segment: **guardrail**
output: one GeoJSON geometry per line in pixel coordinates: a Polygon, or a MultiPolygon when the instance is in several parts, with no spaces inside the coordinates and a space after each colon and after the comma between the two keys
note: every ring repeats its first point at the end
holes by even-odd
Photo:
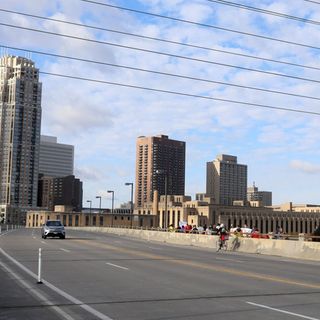
{"type": "Polygon", "coordinates": [[[1,233],[6,231],[7,233],[10,230],[18,229],[23,228],[25,227],[23,225],[11,224],[0,224],[0,235],[1,233]]]}
{"type": "MultiPolygon", "coordinates": [[[[320,242],[320,236],[316,236],[312,234],[296,233],[284,233],[278,234],[271,232],[267,233],[242,233],[242,236],[246,238],[267,239],[287,240],[302,241],[313,241],[320,242]]],[[[161,232],[167,232],[191,234],[208,235],[216,235],[218,234],[212,231],[209,233],[205,231],[192,230],[188,230],[176,229],[171,230],[168,228],[155,227],[137,226],[110,225],[100,226],[86,226],[87,228],[94,227],[101,228],[105,227],[106,228],[136,230],[154,231],[161,232]]],[[[229,235],[233,235],[233,232],[229,232],[229,235]]]]}

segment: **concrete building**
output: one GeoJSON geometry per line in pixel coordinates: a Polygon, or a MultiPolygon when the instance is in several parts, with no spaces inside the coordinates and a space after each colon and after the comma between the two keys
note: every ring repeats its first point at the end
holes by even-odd
{"type": "Polygon", "coordinates": [[[46,176],[57,177],[61,177],[73,175],[74,171],[74,146],[65,144],[58,143],[56,137],[41,135],[40,144],[39,170],[39,174],[46,176]]]}
{"type": "MultiPolygon", "coordinates": [[[[184,221],[191,225],[201,226],[222,223],[229,229],[238,225],[242,226],[246,225],[251,228],[255,227],[259,229],[261,233],[268,233],[276,231],[277,226],[282,227],[285,234],[312,233],[318,224],[320,226],[320,206],[312,205],[295,205],[291,203],[273,207],[268,207],[241,205],[229,206],[210,203],[210,198],[204,198],[203,201],[196,200],[192,201],[190,197],[171,196],[167,204],[167,225],[172,225],[177,228],[179,225],[179,221],[184,221]]],[[[158,211],[159,221],[159,227],[164,228],[165,211],[164,210],[165,205],[164,196],[161,196],[159,202],[155,204],[158,211]]]]}
{"type": "Polygon", "coordinates": [[[259,188],[254,185],[252,187],[248,187],[247,190],[247,200],[250,201],[259,201],[260,205],[263,206],[272,206],[272,192],[266,191],[260,191],[257,189],[259,188]]]}
{"type": "Polygon", "coordinates": [[[37,203],[39,151],[40,139],[41,115],[41,92],[42,86],[39,80],[39,71],[35,66],[34,62],[26,58],[14,56],[5,56],[0,59],[0,204],[13,208],[26,207],[36,207],[37,203]]]}
{"type": "Polygon", "coordinates": [[[49,210],[53,210],[55,206],[60,205],[71,207],[73,211],[78,211],[78,212],[82,210],[83,191],[82,190],[82,182],[73,175],[70,175],[65,177],[52,177],[44,176],[40,177],[39,181],[38,202],[38,207],[48,208],[49,210]]]}
{"type": "Polygon", "coordinates": [[[247,165],[239,164],[237,162],[237,156],[226,155],[222,154],[223,155],[218,155],[216,159],[207,163],[206,196],[213,198],[216,204],[228,205],[232,205],[234,200],[240,200],[247,201],[247,165]]]}
{"type": "Polygon", "coordinates": [[[147,228],[152,228],[157,226],[158,224],[157,216],[140,216],[136,215],[132,217],[131,212],[120,212],[112,214],[109,212],[103,212],[101,215],[97,212],[74,212],[69,208],[65,206],[55,206],[54,211],[34,210],[27,211],[25,224],[27,228],[40,227],[48,220],[60,220],[66,227],[115,227],[128,228],[132,227],[147,228]]]}
{"type": "Polygon", "coordinates": [[[152,206],[154,191],[157,190],[159,195],[184,195],[185,189],[185,142],[170,139],[165,135],[158,135],[160,136],[148,137],[142,136],[137,139],[136,148],[136,161],[135,204],[138,213],[145,214],[150,213],[151,208],[147,207],[150,203],[152,208],[152,206]]]}

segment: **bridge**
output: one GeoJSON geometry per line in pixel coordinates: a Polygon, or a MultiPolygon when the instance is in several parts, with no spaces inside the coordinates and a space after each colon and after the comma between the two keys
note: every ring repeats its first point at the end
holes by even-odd
{"type": "MultiPolygon", "coordinates": [[[[130,230],[114,229],[108,232],[100,232],[86,228],[74,230],[67,228],[67,238],[63,240],[59,239],[41,239],[40,228],[3,230],[0,236],[0,319],[7,319],[115,319],[164,319],[247,319],[255,318],[260,320],[279,319],[319,319],[320,282],[319,277],[320,262],[303,258],[295,259],[288,257],[263,254],[265,249],[260,244],[261,254],[243,252],[250,247],[249,242],[253,241],[269,243],[276,247],[280,243],[286,243],[286,240],[257,239],[242,239],[249,244],[241,243],[243,251],[216,252],[213,242],[216,237],[201,235],[187,235],[162,232],[162,236],[147,235],[146,230],[130,230]],[[42,248],[42,284],[38,283],[38,249],[42,248]],[[178,237],[184,237],[191,243],[178,243],[178,237]],[[167,237],[160,241],[155,238],[167,237]]],[[[297,244],[319,244],[303,241],[290,241],[297,244]]]]}

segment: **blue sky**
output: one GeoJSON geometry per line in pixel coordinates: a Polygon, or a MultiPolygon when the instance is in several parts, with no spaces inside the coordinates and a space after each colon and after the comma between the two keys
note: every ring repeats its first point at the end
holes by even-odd
{"type": "MultiPolygon", "coordinates": [[[[141,135],[167,134],[170,138],[186,141],[187,149],[186,166],[186,194],[191,195],[205,191],[206,163],[222,153],[236,155],[239,163],[248,164],[248,185],[256,184],[260,190],[272,191],[274,204],[291,201],[298,203],[320,203],[319,186],[320,165],[319,160],[320,117],[211,100],[207,100],[119,87],[42,75],[43,89],[42,134],[57,136],[59,142],[75,145],[75,173],[84,183],[84,201],[93,199],[93,206],[98,206],[97,195],[102,195],[102,207],[111,207],[110,196],[106,190],[115,190],[116,206],[129,200],[131,190],[123,184],[135,180],[135,139],[141,135]]],[[[0,8],[86,24],[206,47],[262,57],[320,68],[319,50],[277,42],[169,20],[161,19],[73,0],[42,0],[22,2],[18,0],[2,0],[0,8]]],[[[41,51],[176,74],[320,98],[319,83],[299,80],[193,61],[42,34],[0,26],[1,45],[41,51]]],[[[205,96],[319,112],[319,101],[315,100],[164,76],[105,66],[32,54],[32,58],[41,71],[58,73],[205,96]]],[[[192,21],[295,42],[320,47],[319,26],[227,6],[204,0],[147,0],[115,1],[100,0],[100,2],[142,10],[192,21]]],[[[199,59],[317,80],[320,71],[274,63],[223,53],[170,44],[46,21],[18,15],[0,12],[0,22],[115,43],[199,59]]],[[[282,13],[320,21],[320,6],[303,1],[242,1],[240,3],[282,13]]],[[[8,50],[12,54],[24,55],[27,53],[8,50]]]]}

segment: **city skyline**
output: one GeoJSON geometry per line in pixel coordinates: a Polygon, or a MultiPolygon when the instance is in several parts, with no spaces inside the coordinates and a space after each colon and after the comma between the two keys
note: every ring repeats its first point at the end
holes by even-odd
{"type": "MultiPolygon", "coordinates": [[[[123,184],[135,181],[135,142],[138,136],[168,135],[173,139],[186,141],[186,196],[206,191],[206,163],[219,154],[231,154],[237,156],[239,162],[248,165],[248,187],[255,181],[259,189],[272,191],[274,204],[292,201],[296,203],[320,203],[318,183],[320,172],[318,141],[320,137],[318,116],[288,112],[226,102],[193,98],[64,78],[40,73],[40,80],[43,84],[43,105],[41,134],[55,136],[63,143],[75,146],[75,175],[84,182],[84,203],[89,200],[98,205],[97,195],[102,195],[102,207],[110,207],[111,199],[106,190],[115,190],[115,205],[130,201],[130,189],[123,184]]],[[[65,59],[28,52],[39,51],[114,64],[194,77],[317,98],[317,82],[305,81],[219,65],[155,54],[33,32],[26,30],[0,26],[2,37],[1,46],[20,48],[25,50],[3,49],[14,55],[31,55],[40,71],[192,94],[317,112],[318,99],[304,98],[206,82],[177,78],[65,59]]],[[[318,68],[317,49],[275,41],[143,15],[137,13],[95,5],[74,0],[66,2],[45,0],[38,4],[4,0],[2,5],[5,9],[96,26],[232,52],[318,68]]],[[[104,1],[116,5],[240,31],[291,41],[294,33],[296,43],[316,47],[320,40],[316,25],[202,1],[160,1],[104,1]],[[233,18],[236,13],[239,19],[233,18]]],[[[42,20],[6,12],[0,12],[3,23],[86,38],[209,61],[309,79],[317,79],[318,70],[262,61],[241,56],[149,40],[42,20]]],[[[287,3],[283,1],[246,1],[246,4],[318,21],[317,6],[310,3],[287,3]]]]}

